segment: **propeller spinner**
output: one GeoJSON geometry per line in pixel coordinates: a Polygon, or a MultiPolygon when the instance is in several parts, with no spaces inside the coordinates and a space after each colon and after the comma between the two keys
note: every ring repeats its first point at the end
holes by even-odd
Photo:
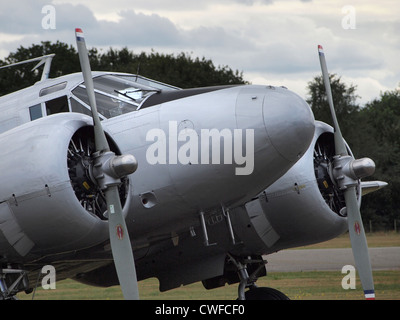
{"type": "Polygon", "coordinates": [[[374,299],[375,297],[373,278],[367,243],[357,199],[356,188],[359,179],[372,175],[375,170],[375,163],[370,158],[355,159],[349,155],[338,123],[334,107],[329,79],[324,52],[322,46],[318,45],[319,56],[323,78],[334,127],[335,154],[331,168],[332,176],[339,189],[343,191],[347,210],[347,216],[348,226],[353,253],[356,265],[361,281],[366,299],[374,299]]]}
{"type": "Polygon", "coordinates": [[[118,277],[120,283],[124,298],[128,300],[135,300],[139,299],[136,271],[131,244],[124,217],[122,213],[122,208],[118,190],[118,186],[121,182],[121,178],[134,172],[137,168],[137,160],[131,155],[125,155],[117,156],[111,151],[101,124],[97,109],[92,76],[88,55],[83,33],[81,29],[76,28],[75,31],[79,57],[82,71],[87,92],[91,109],[94,126],[94,131],[96,152],[93,155],[94,162],[93,169],[93,174],[98,184],[105,194],[108,213],[109,233],[112,253],[118,277]]]}

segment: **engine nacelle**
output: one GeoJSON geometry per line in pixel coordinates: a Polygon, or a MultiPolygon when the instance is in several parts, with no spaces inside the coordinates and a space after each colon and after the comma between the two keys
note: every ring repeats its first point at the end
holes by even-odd
{"type": "MultiPolygon", "coordinates": [[[[347,224],[346,211],[343,193],[331,177],[330,168],[334,154],[333,128],[317,120],[314,138],[307,152],[289,171],[256,198],[241,207],[235,208],[232,212],[232,217],[239,237],[253,253],[268,254],[278,250],[321,242],[334,238],[347,230],[347,224]],[[238,227],[245,225],[247,229],[238,227]]],[[[360,205],[361,199],[360,183],[357,189],[359,195],[358,200],[360,205]]]]}
{"type": "Polygon", "coordinates": [[[68,166],[71,140],[76,132],[92,125],[92,119],[85,115],[70,113],[63,113],[39,119],[3,133],[0,137],[0,148],[2,152],[2,158],[0,164],[0,240],[1,256],[6,257],[13,257],[21,260],[32,255],[77,250],[98,244],[108,239],[108,223],[84,208],[73,185],[68,166]]]}

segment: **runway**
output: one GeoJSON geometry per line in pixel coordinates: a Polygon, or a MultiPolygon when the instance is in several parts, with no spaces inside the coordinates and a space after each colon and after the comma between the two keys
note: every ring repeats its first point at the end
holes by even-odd
{"type": "MultiPolygon", "coordinates": [[[[341,270],[346,265],[355,265],[351,248],[342,248],[340,249],[315,249],[283,250],[263,257],[269,262],[266,264],[267,272],[288,272],[311,271],[334,271],[341,270]]],[[[369,248],[369,253],[373,270],[396,270],[400,269],[400,247],[380,247],[378,248],[369,248]]]]}

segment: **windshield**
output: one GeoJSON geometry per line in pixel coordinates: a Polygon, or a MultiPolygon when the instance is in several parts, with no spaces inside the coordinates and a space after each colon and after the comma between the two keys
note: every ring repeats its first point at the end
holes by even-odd
{"type": "MultiPolygon", "coordinates": [[[[177,88],[170,86],[148,79],[133,75],[122,75],[106,74],[93,79],[97,107],[102,119],[109,118],[134,111],[139,109],[141,104],[150,96],[162,90],[176,90],[177,88]]],[[[89,103],[84,82],[72,90],[71,103],[72,112],[90,113],[89,103]]]]}

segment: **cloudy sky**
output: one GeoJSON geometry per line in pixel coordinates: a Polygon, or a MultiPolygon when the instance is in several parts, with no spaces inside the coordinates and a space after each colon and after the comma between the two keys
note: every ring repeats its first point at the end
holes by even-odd
{"type": "Polygon", "coordinates": [[[362,104],[378,97],[381,91],[398,89],[400,81],[400,4],[398,0],[181,0],[15,0],[2,2],[0,17],[0,59],[5,57],[22,45],[26,47],[48,40],[53,41],[58,40],[75,45],[74,28],[81,27],[85,33],[87,45],[103,49],[127,47],[135,52],[154,50],[158,52],[173,53],[186,52],[195,57],[205,57],[212,60],[216,65],[225,65],[243,72],[244,78],[254,84],[283,85],[305,97],[307,83],[320,73],[317,44],[324,45],[329,72],[339,74],[347,84],[357,85],[357,93],[362,97],[358,102],[362,104]]]}

